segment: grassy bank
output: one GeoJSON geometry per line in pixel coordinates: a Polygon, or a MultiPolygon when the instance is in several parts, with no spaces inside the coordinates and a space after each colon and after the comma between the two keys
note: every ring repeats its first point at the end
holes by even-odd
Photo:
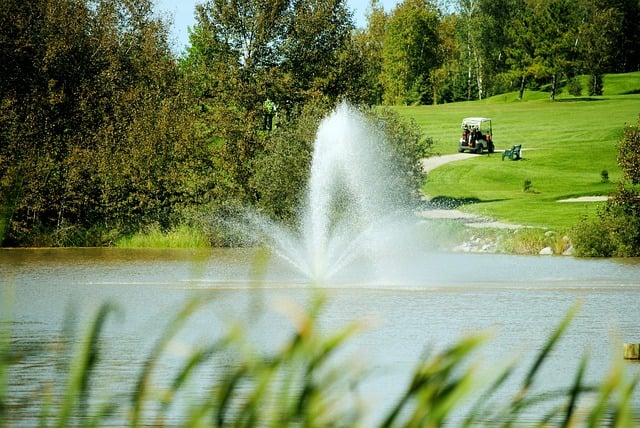
{"type": "Polygon", "coordinates": [[[613,191],[621,175],[616,160],[616,145],[620,141],[625,124],[636,123],[640,110],[640,72],[621,75],[605,76],[605,95],[601,97],[574,97],[562,93],[555,102],[549,101],[547,92],[525,92],[524,100],[518,101],[516,93],[505,94],[480,101],[431,106],[399,107],[395,109],[403,116],[415,120],[424,133],[435,140],[434,150],[438,154],[456,153],[461,119],[470,116],[483,116],[492,118],[496,150],[502,150],[520,143],[523,147],[523,161],[502,161],[500,153],[475,157],[440,167],[430,173],[422,190],[431,197],[440,197],[466,199],[476,202],[462,206],[462,210],[509,222],[563,231],[572,227],[582,218],[595,215],[601,203],[558,203],[559,200],[582,196],[606,195],[613,191]],[[603,180],[603,175],[607,175],[609,180],[603,180]]]}

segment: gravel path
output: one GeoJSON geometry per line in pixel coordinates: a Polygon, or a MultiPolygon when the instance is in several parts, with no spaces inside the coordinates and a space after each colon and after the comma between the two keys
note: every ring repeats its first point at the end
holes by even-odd
{"type": "Polygon", "coordinates": [[[438,156],[434,156],[427,158],[422,159],[422,165],[425,172],[428,172],[438,167],[451,162],[472,158],[478,155],[467,153],[457,153],[459,154],[454,154],[438,156]]]}

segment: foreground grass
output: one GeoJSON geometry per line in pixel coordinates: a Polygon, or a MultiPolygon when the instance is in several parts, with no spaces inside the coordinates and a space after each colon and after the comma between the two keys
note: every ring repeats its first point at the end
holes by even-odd
{"type": "MultiPolygon", "coordinates": [[[[345,359],[349,341],[363,330],[363,324],[354,323],[337,332],[323,333],[317,324],[326,302],[322,295],[318,294],[307,311],[291,303],[282,310],[289,315],[293,325],[291,337],[279,350],[269,355],[258,355],[244,338],[243,326],[235,326],[221,339],[211,343],[202,343],[173,365],[174,371],[163,387],[153,384],[154,375],[161,365],[161,358],[175,346],[174,338],[202,303],[193,300],[177,313],[164,332],[160,333],[151,352],[134,378],[129,390],[121,390],[122,396],[106,398],[104,393],[95,389],[103,348],[108,345],[102,337],[104,326],[116,308],[105,304],[76,344],[67,372],[67,381],[60,396],[48,395],[52,390],[45,385],[33,389],[41,394],[32,398],[41,406],[39,426],[146,426],[223,427],[227,426],[270,427],[302,426],[309,427],[346,427],[371,426],[357,393],[369,370],[345,359]],[[202,369],[213,366],[224,367],[204,388],[194,389],[202,369]],[[170,413],[180,409],[177,397],[186,389],[190,394],[178,421],[170,413]]],[[[387,407],[376,427],[436,427],[448,423],[458,426],[507,427],[522,424],[537,426],[632,427],[637,421],[631,398],[640,379],[625,376],[621,364],[614,365],[600,386],[584,383],[586,357],[577,368],[572,383],[559,390],[540,392],[538,374],[577,311],[574,307],[551,335],[520,379],[515,379],[516,364],[489,376],[478,364],[479,352],[487,338],[482,336],[471,336],[436,354],[426,357],[418,363],[399,397],[387,407]],[[508,382],[519,386],[509,398],[495,399],[508,382]]],[[[8,399],[7,375],[22,357],[13,353],[4,326],[0,349],[0,399],[0,425],[21,424],[8,399]]]]}
{"type": "Polygon", "coordinates": [[[431,197],[442,197],[472,200],[477,202],[463,206],[462,210],[513,223],[565,231],[576,225],[581,218],[596,216],[600,203],[557,203],[562,199],[582,196],[607,195],[614,191],[621,174],[616,161],[616,146],[622,136],[625,124],[635,123],[640,113],[640,72],[622,75],[605,76],[605,95],[601,97],[579,98],[560,96],[556,102],[548,102],[548,93],[527,91],[523,101],[518,101],[515,93],[500,95],[486,100],[434,106],[400,107],[395,108],[402,116],[415,120],[424,133],[435,140],[434,151],[438,154],[456,153],[461,119],[468,116],[484,116],[493,118],[494,139],[498,151],[518,144],[523,144],[523,161],[501,161],[500,154],[474,156],[469,159],[445,165],[431,172],[423,188],[424,193],[431,197]],[[602,179],[603,170],[608,174],[608,182],[602,179]]]}

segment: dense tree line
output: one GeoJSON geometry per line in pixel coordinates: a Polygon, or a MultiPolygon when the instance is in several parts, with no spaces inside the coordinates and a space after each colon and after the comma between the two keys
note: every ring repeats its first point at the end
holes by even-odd
{"type": "Polygon", "coordinates": [[[387,14],[376,0],[372,0],[367,25],[356,37],[366,52],[375,51],[367,57],[369,88],[377,88],[369,94],[369,103],[424,104],[479,99],[501,93],[518,90],[521,98],[526,88],[548,86],[553,100],[563,83],[572,94],[602,95],[604,73],[636,71],[640,69],[639,51],[640,33],[634,28],[640,16],[640,5],[637,0],[452,0],[404,0],[387,14]],[[589,88],[580,88],[575,77],[579,75],[589,75],[589,88]]]}
{"type": "MultiPolygon", "coordinates": [[[[404,0],[387,12],[374,0],[370,4],[366,28],[356,29],[345,0],[206,0],[197,6],[188,49],[177,56],[168,41],[169,23],[155,12],[152,0],[4,0],[0,8],[0,235],[3,245],[107,245],[122,236],[150,227],[166,230],[185,223],[207,234],[213,244],[229,244],[229,236],[211,219],[224,219],[248,206],[285,221],[293,220],[302,195],[310,162],[315,129],[322,117],[342,99],[360,105],[437,103],[480,98],[505,91],[549,84],[551,96],[578,74],[590,74],[589,94],[601,94],[603,73],[637,70],[639,65],[637,23],[640,14],[637,0],[596,1],[580,0],[461,0],[446,3],[427,0],[404,0]]],[[[393,158],[404,166],[409,187],[417,191],[423,178],[418,162],[430,145],[415,129],[385,110],[370,109],[368,114],[387,134],[393,158]]]]}
{"type": "Polygon", "coordinates": [[[154,16],[150,0],[56,1],[36,0],[27,2],[7,0],[0,7],[0,64],[2,76],[0,90],[0,199],[2,203],[2,234],[7,245],[70,245],[109,241],[111,233],[126,233],[145,223],[169,224],[174,207],[196,196],[187,166],[199,164],[197,141],[190,138],[190,108],[182,94],[180,73],[167,40],[168,26],[154,16]]]}

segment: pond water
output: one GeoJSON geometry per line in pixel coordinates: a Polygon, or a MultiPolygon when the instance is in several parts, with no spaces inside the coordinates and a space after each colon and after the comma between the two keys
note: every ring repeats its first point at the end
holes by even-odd
{"type": "MultiPolygon", "coordinates": [[[[360,391],[374,410],[392,401],[406,387],[411,371],[427,349],[440,350],[471,334],[488,331],[492,335],[482,350],[482,360],[490,371],[516,360],[524,370],[571,307],[580,305],[574,320],[542,370],[539,388],[569,387],[584,353],[588,355],[587,379],[596,382],[606,375],[613,363],[621,362],[623,342],[640,343],[640,260],[590,260],[567,257],[537,257],[435,253],[416,250],[400,264],[372,275],[368,268],[355,266],[322,287],[330,296],[319,322],[329,332],[356,320],[370,320],[370,327],[349,344],[362,366],[376,368],[360,391]]],[[[178,337],[186,349],[221,336],[235,319],[247,325],[247,340],[260,350],[273,351],[290,336],[292,323],[273,307],[284,298],[304,306],[314,294],[306,280],[275,259],[266,259],[262,253],[246,249],[178,250],[64,249],[1,249],[0,266],[4,318],[9,313],[13,347],[26,355],[9,369],[8,410],[15,426],[37,426],[43,390],[57,391],[66,377],[59,369],[68,356],[62,350],[70,339],[61,333],[68,324],[83,329],[102,302],[115,302],[121,311],[106,324],[101,370],[108,375],[96,379],[99,399],[129,392],[143,361],[166,326],[188,300],[197,297],[210,299],[190,320],[178,337]]],[[[172,370],[170,358],[156,376],[161,384],[172,370]]],[[[626,376],[638,375],[640,364],[623,362],[626,376]]],[[[635,407],[640,409],[640,398],[635,394],[635,407]]],[[[181,412],[175,409],[176,423],[181,412]]]]}

